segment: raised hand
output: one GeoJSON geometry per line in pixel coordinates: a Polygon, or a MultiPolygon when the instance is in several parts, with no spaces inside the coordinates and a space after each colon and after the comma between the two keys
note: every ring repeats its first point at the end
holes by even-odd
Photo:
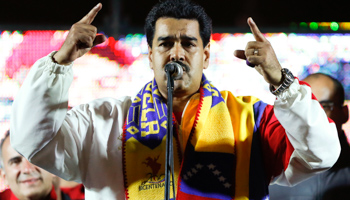
{"type": "Polygon", "coordinates": [[[105,41],[106,37],[103,35],[97,35],[97,28],[91,24],[99,11],[100,11],[102,7],[102,3],[98,3],[86,16],[84,16],[81,20],[74,24],[73,24],[65,41],[58,52],[54,56],[55,61],[60,64],[67,65],[71,63],[75,60],[83,55],[91,49],[92,47],[105,41]]]}
{"type": "Polygon", "coordinates": [[[271,84],[276,88],[282,83],[282,75],[281,70],[282,68],[269,41],[268,41],[260,31],[255,23],[252,18],[249,17],[247,21],[253,34],[256,41],[251,41],[247,43],[245,50],[235,50],[234,55],[239,58],[246,60],[253,66],[255,66],[255,68],[264,78],[267,82],[271,84]]]}

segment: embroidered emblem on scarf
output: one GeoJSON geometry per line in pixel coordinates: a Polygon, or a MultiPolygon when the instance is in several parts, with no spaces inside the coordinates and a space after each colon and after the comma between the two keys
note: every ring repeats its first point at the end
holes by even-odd
{"type": "MultiPolygon", "coordinates": [[[[233,199],[235,188],[235,140],[230,115],[225,101],[218,90],[210,84],[203,74],[199,95],[193,95],[184,112],[181,126],[182,140],[181,139],[184,154],[182,159],[176,128],[174,131],[174,156],[176,193],[177,199],[233,199]]],[[[164,199],[164,187],[165,139],[167,124],[166,113],[167,115],[167,107],[160,94],[155,79],[145,85],[135,98],[129,110],[124,129],[123,140],[123,159],[124,181],[127,199],[164,199]]]]}

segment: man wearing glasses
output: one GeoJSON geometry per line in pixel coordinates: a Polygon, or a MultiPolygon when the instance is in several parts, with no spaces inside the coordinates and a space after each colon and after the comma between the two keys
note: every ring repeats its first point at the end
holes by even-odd
{"type": "Polygon", "coordinates": [[[334,121],[336,125],[341,146],[341,153],[335,165],[329,170],[313,177],[291,188],[275,185],[269,186],[270,196],[270,200],[296,200],[300,199],[304,200],[313,199],[311,200],[345,199],[349,199],[350,195],[349,191],[350,187],[350,148],[343,130],[342,129],[342,125],[346,123],[349,117],[348,106],[344,104],[345,95],[344,94],[344,89],[340,82],[332,77],[321,73],[314,73],[303,80],[311,86],[312,91],[322,106],[328,117],[334,121]]]}

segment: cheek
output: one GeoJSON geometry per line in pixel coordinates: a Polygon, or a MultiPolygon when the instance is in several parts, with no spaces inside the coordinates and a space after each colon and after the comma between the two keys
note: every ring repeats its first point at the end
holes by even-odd
{"type": "Polygon", "coordinates": [[[192,63],[191,63],[194,68],[196,68],[197,71],[201,71],[205,68],[204,63],[205,65],[205,57],[204,59],[203,53],[196,53],[191,60],[192,60],[192,63]]]}
{"type": "Polygon", "coordinates": [[[166,54],[164,53],[158,52],[160,51],[155,51],[154,53],[153,51],[152,58],[153,62],[159,62],[165,59],[166,59],[166,54]]]}
{"type": "Polygon", "coordinates": [[[10,187],[15,186],[13,185],[17,183],[17,173],[13,171],[11,172],[7,172],[6,174],[5,183],[9,185],[10,187]]]}
{"type": "Polygon", "coordinates": [[[160,71],[162,70],[162,66],[166,64],[164,63],[166,63],[162,57],[158,56],[159,57],[155,56],[153,59],[152,63],[151,64],[151,68],[156,71],[160,71]]]}

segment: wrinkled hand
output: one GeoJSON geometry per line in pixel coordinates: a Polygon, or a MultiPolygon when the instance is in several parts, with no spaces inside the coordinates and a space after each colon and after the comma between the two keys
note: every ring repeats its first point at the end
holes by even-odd
{"type": "Polygon", "coordinates": [[[255,65],[255,69],[261,74],[268,83],[273,85],[276,89],[282,82],[282,75],[281,70],[282,68],[269,41],[268,41],[260,31],[255,23],[252,18],[249,17],[247,21],[253,34],[256,41],[251,41],[247,43],[245,50],[235,50],[234,55],[239,58],[246,60],[253,65],[255,65]],[[254,54],[254,50],[258,54],[254,54]]]}
{"type": "Polygon", "coordinates": [[[97,28],[91,24],[99,11],[100,11],[102,7],[102,3],[98,3],[86,16],[84,16],[81,20],[74,24],[72,26],[66,39],[58,52],[54,56],[55,61],[60,64],[67,65],[71,63],[75,60],[83,55],[87,52],[94,46],[98,44],[103,43],[106,39],[105,35],[97,34],[97,28]]]}

